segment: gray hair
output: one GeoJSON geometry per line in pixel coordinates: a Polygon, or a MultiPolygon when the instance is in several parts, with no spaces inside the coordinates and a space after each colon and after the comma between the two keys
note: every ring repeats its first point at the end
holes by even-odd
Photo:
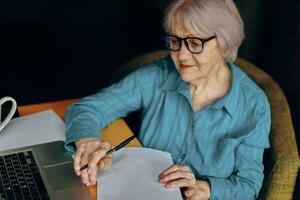
{"type": "Polygon", "coordinates": [[[198,33],[205,37],[209,37],[213,35],[217,37],[218,42],[224,52],[224,58],[229,61],[235,61],[237,56],[237,52],[244,38],[244,25],[237,8],[232,0],[173,0],[165,12],[164,23],[164,28],[167,33],[171,33],[178,24],[183,26],[186,30],[192,33],[198,33]]]}

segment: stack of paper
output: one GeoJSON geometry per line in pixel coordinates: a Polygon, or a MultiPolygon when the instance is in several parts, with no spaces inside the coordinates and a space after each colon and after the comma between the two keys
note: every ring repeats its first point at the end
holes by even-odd
{"type": "Polygon", "coordinates": [[[14,148],[23,147],[31,145],[40,144],[48,142],[60,140],[63,141],[65,140],[65,132],[66,130],[64,122],[51,110],[47,110],[42,112],[36,113],[22,117],[16,118],[10,121],[6,127],[0,132],[0,151],[14,148]]]}
{"type": "Polygon", "coordinates": [[[98,199],[103,200],[154,200],[183,200],[179,189],[166,189],[162,184],[158,182],[158,175],[164,170],[173,164],[171,154],[157,150],[144,148],[125,148],[118,151],[113,154],[113,163],[111,169],[103,170],[98,172],[98,199]]]}

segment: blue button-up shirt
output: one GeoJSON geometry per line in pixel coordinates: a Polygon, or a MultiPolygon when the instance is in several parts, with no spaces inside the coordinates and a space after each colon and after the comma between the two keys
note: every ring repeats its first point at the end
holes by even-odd
{"type": "Polygon", "coordinates": [[[193,109],[188,83],[182,80],[170,57],[159,60],[132,73],[118,83],[101,90],[97,94],[83,98],[68,109],[65,119],[67,130],[66,148],[74,152],[74,147],[71,143],[85,137],[99,137],[99,131],[117,118],[124,117],[130,112],[140,109],[142,110],[142,119],[141,130],[137,135],[139,140],[144,147],[152,148],[170,152],[176,164],[187,165],[191,168],[198,179],[209,179],[211,186],[211,200],[230,200],[237,199],[241,200],[254,199],[260,190],[263,178],[263,167],[262,160],[264,149],[270,146],[268,138],[270,127],[270,108],[266,95],[245,73],[232,63],[228,63],[232,75],[231,86],[226,95],[196,112],[193,109]]]}

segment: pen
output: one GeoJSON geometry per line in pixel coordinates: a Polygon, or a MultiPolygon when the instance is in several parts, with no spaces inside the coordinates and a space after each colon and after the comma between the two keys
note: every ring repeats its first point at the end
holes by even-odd
{"type": "MultiPolygon", "coordinates": [[[[133,136],[132,136],[125,140],[115,147],[109,150],[106,154],[106,156],[107,156],[120,149],[127,145],[127,144],[135,138],[134,134],[133,136]]],[[[85,165],[80,168],[80,172],[81,171],[87,168],[88,166],[88,164],[85,165]]]]}

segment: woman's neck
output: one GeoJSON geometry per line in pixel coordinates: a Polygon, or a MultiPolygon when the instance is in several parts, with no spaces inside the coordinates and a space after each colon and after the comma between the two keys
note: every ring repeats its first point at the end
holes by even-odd
{"type": "Polygon", "coordinates": [[[231,81],[231,73],[229,68],[225,62],[223,62],[214,67],[214,68],[206,77],[199,79],[189,83],[190,90],[195,111],[196,110],[198,110],[206,105],[207,105],[219,98],[220,98],[226,94],[230,87],[231,81]]]}
{"type": "Polygon", "coordinates": [[[213,87],[217,85],[224,84],[224,83],[230,74],[231,73],[227,73],[230,72],[229,68],[225,62],[223,61],[218,61],[220,62],[216,62],[209,73],[204,77],[189,82],[190,88],[194,90],[201,90],[208,87],[208,88],[213,87]]]}

